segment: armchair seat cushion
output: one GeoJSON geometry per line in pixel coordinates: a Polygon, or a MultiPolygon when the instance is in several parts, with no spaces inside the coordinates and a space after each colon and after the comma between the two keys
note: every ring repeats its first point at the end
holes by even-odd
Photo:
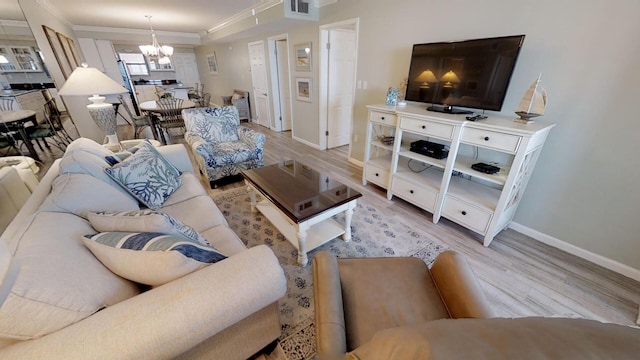
{"type": "Polygon", "coordinates": [[[212,151],[212,155],[207,162],[207,166],[212,167],[217,167],[239,163],[251,160],[256,160],[260,157],[256,149],[251,147],[247,144],[243,142],[224,142],[215,144],[211,147],[212,151]]]}

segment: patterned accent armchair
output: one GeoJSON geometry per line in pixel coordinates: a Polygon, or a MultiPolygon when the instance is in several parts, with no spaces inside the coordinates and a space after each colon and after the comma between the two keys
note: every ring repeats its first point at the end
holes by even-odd
{"type": "Polygon", "coordinates": [[[233,106],[224,106],[222,107],[209,107],[184,109],[182,113],[186,128],[185,141],[192,149],[201,172],[207,175],[209,181],[213,186],[215,181],[225,177],[238,174],[242,171],[263,166],[263,150],[266,139],[265,135],[240,125],[239,117],[237,108],[233,106]]]}

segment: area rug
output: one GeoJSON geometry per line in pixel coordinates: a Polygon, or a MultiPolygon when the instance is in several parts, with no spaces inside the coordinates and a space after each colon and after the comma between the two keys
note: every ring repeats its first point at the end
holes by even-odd
{"type": "MultiPolygon", "coordinates": [[[[313,359],[315,355],[314,300],[313,295],[311,265],[302,267],[297,264],[297,251],[261,213],[251,211],[249,192],[244,188],[238,188],[212,195],[214,201],[222,211],[230,226],[248,247],[264,244],[268,245],[277,257],[284,270],[287,280],[287,294],[280,302],[282,334],[279,340],[279,347],[287,360],[313,359]]],[[[329,251],[339,257],[377,257],[412,256],[420,258],[430,265],[438,254],[448,248],[428,234],[410,228],[391,216],[375,208],[360,197],[352,219],[352,240],[346,244],[341,238],[335,239],[308,253],[309,265],[317,252],[323,250],[329,251]]],[[[339,222],[344,223],[344,217],[339,215],[334,218],[339,222]]]]}

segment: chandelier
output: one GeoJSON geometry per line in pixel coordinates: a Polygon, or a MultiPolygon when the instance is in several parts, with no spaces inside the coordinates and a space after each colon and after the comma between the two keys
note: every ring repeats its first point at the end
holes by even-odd
{"type": "Polygon", "coordinates": [[[148,19],[152,37],[152,45],[140,45],[139,47],[141,51],[145,56],[150,57],[158,57],[158,64],[166,64],[170,63],[170,57],[173,53],[173,47],[169,46],[162,46],[158,43],[156,35],[151,24],[151,15],[144,15],[148,19]]]}

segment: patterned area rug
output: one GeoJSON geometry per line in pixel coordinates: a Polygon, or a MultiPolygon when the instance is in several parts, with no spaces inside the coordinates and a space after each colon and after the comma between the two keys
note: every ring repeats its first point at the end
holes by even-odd
{"type": "MultiPolygon", "coordinates": [[[[222,211],[230,226],[248,247],[264,244],[270,246],[285,271],[288,289],[287,294],[280,302],[282,329],[279,345],[287,360],[310,359],[314,358],[315,350],[314,310],[311,265],[302,267],[297,264],[297,251],[260,212],[251,212],[249,194],[245,188],[237,188],[213,195],[212,198],[222,211]]],[[[339,237],[308,253],[310,265],[315,253],[322,250],[330,251],[339,257],[352,257],[413,256],[421,258],[430,265],[438,254],[447,248],[428,234],[416,231],[401,223],[373,207],[360,198],[352,219],[352,240],[347,244],[339,237]]],[[[336,220],[343,223],[343,216],[335,216],[336,220]]]]}

